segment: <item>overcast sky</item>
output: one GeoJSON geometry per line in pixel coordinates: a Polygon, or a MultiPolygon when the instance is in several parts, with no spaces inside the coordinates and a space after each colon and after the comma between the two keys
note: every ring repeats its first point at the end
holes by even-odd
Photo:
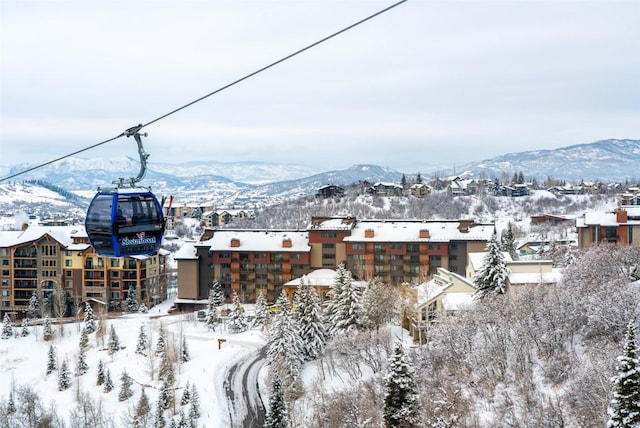
{"type": "MultiPolygon", "coordinates": [[[[640,1],[410,1],[275,67],[147,127],[146,149],[151,155],[149,162],[179,162],[195,160],[282,162],[307,165],[322,170],[341,169],[357,163],[372,163],[407,172],[428,172],[512,152],[560,147],[610,138],[640,138],[640,1]]],[[[136,123],[146,123],[390,5],[394,1],[56,1],[0,0],[0,119],[0,165],[45,162],[115,136],[136,123]]],[[[123,138],[80,155],[84,157],[138,156],[132,139],[123,138]]]]}

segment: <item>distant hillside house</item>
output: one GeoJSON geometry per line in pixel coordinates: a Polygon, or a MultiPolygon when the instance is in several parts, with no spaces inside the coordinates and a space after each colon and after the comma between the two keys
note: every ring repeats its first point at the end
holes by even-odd
{"type": "Polygon", "coordinates": [[[628,191],[620,195],[619,200],[619,205],[624,206],[640,206],[640,189],[636,188],[629,188],[628,191]]]}
{"type": "Polygon", "coordinates": [[[426,197],[426,196],[430,195],[432,190],[430,186],[424,183],[415,183],[417,184],[413,184],[410,188],[410,194],[415,197],[420,198],[426,197]]]}
{"type": "Polygon", "coordinates": [[[579,249],[585,249],[603,243],[622,245],[631,245],[640,243],[640,206],[621,206],[612,211],[604,212],[588,212],[584,214],[576,219],[576,228],[578,232],[578,245],[579,249]]]}
{"type": "Polygon", "coordinates": [[[540,215],[534,215],[530,216],[530,221],[531,225],[535,225],[548,224],[554,225],[567,224],[575,222],[575,216],[568,216],[548,214],[542,214],[540,215]]]}
{"type": "Polygon", "coordinates": [[[392,183],[386,183],[378,182],[371,186],[369,190],[369,193],[376,196],[383,196],[387,197],[396,196],[402,196],[403,189],[401,185],[392,183]]]}
{"type": "Polygon", "coordinates": [[[227,225],[228,224],[242,220],[253,218],[253,214],[252,211],[240,209],[221,209],[219,210],[203,212],[201,220],[204,226],[209,228],[227,225]]]}
{"type": "Polygon", "coordinates": [[[476,194],[478,189],[478,184],[476,180],[472,179],[464,179],[460,177],[455,177],[451,182],[448,187],[448,191],[451,196],[467,196],[476,194]]]}
{"type": "Polygon", "coordinates": [[[345,194],[345,189],[342,187],[334,185],[326,185],[319,187],[316,193],[316,197],[328,198],[335,197],[343,197],[345,194]]]}

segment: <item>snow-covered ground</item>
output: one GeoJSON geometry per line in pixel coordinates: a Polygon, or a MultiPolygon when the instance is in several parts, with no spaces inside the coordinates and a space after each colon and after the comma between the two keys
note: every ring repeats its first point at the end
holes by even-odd
{"type": "MultiPolygon", "coordinates": [[[[201,414],[197,426],[210,427],[226,427],[231,425],[224,385],[225,369],[264,343],[266,337],[258,330],[254,329],[238,334],[231,334],[221,326],[214,332],[209,331],[202,322],[198,322],[194,314],[167,315],[170,300],[149,310],[148,314],[132,314],[106,320],[107,331],[102,344],[94,332],[90,336],[90,347],[87,353],[88,372],[81,376],[72,376],[72,386],[67,390],[59,392],[57,371],[46,376],[48,349],[52,344],[55,348],[59,365],[66,359],[73,374],[78,357],[81,322],[53,326],[55,336],[52,341],[43,341],[43,326],[29,327],[31,333],[26,337],[14,337],[0,341],[0,401],[7,401],[11,390],[25,385],[33,389],[46,405],[53,403],[61,418],[68,419],[70,410],[78,405],[79,393],[87,393],[95,400],[101,400],[103,409],[116,426],[125,426],[124,417],[131,407],[136,405],[144,388],[153,408],[156,404],[161,383],[158,379],[158,367],[160,360],[153,352],[157,340],[160,323],[164,325],[168,334],[168,344],[179,349],[184,335],[191,359],[176,366],[176,414],[180,414],[181,407],[179,403],[186,384],[195,385],[199,395],[201,414]],[[124,369],[134,379],[134,396],[124,402],[119,402],[120,377],[124,369]],[[101,386],[96,386],[98,365],[101,359],[110,373],[115,387],[110,393],[104,393],[101,386]],[[140,325],[146,326],[152,352],[146,352],[147,356],[135,353],[140,325]],[[113,325],[123,349],[110,356],[106,348],[109,329],[113,325]],[[151,364],[155,366],[153,379],[151,375],[151,364]],[[226,340],[220,347],[218,339],[226,340]]],[[[16,327],[14,331],[21,334],[21,327],[16,327]]],[[[182,409],[188,414],[189,406],[182,409]]]]}

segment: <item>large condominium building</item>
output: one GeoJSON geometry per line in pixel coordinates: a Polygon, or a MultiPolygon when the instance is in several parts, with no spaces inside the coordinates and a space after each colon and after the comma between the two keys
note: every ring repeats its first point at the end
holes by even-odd
{"type": "Polygon", "coordinates": [[[129,258],[108,258],[97,255],[90,244],[83,226],[30,226],[21,231],[0,231],[0,312],[22,317],[29,307],[30,300],[34,292],[38,299],[41,312],[47,313],[56,288],[61,288],[67,295],[67,314],[87,300],[102,310],[119,310],[126,299],[130,288],[135,286],[138,302],[150,306],[167,298],[167,271],[166,260],[169,253],[164,250],[153,256],[141,256],[129,258]]]}
{"type": "Polygon", "coordinates": [[[217,229],[208,229],[199,242],[186,246],[174,257],[178,262],[178,303],[189,305],[207,299],[209,288],[214,281],[221,282],[228,297],[235,293],[247,301],[253,301],[258,293],[265,292],[269,301],[275,300],[285,283],[317,269],[334,268],[343,263],[357,279],[367,281],[377,276],[390,284],[417,283],[425,280],[441,266],[464,276],[468,253],[482,251],[495,232],[494,224],[477,224],[470,220],[433,221],[425,220],[358,220],[351,216],[314,217],[305,231],[268,231],[217,229]]]}
{"type": "Polygon", "coordinates": [[[640,243],[640,206],[621,206],[612,211],[604,212],[587,212],[580,217],[576,218],[576,227],[578,234],[578,246],[580,250],[604,243],[620,245],[635,245],[640,243]]]}

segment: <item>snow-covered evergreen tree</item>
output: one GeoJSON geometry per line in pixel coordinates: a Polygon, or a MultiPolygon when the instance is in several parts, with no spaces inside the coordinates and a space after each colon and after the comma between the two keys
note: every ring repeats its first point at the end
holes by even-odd
{"type": "Polygon", "coordinates": [[[158,338],[158,339],[156,343],[155,351],[156,355],[160,355],[165,353],[166,347],[166,331],[163,324],[161,322],[160,324],[158,338]]]}
{"type": "Polygon", "coordinates": [[[126,301],[127,303],[127,308],[128,312],[138,312],[139,308],[139,306],[137,298],[137,294],[136,290],[135,285],[130,285],[128,289],[126,301]]]}
{"type": "Polygon", "coordinates": [[[79,350],[77,364],[76,362],[75,375],[80,376],[84,374],[88,371],[88,364],[86,360],[86,348],[81,347],[79,350]]]}
{"type": "Polygon", "coordinates": [[[91,306],[88,302],[85,302],[84,315],[84,326],[87,330],[87,333],[91,334],[97,330],[98,324],[91,306]]]}
{"type": "Polygon", "coordinates": [[[517,255],[515,237],[513,231],[513,224],[510,222],[507,223],[507,229],[502,232],[501,237],[501,247],[502,251],[506,252],[515,260],[517,259],[517,255]]]}
{"type": "Polygon", "coordinates": [[[263,293],[259,293],[256,299],[255,310],[255,318],[253,324],[255,326],[263,326],[268,325],[269,320],[270,316],[270,312],[267,303],[266,295],[263,293]]]}
{"type": "Polygon", "coordinates": [[[190,354],[186,340],[186,337],[183,336],[182,340],[181,349],[181,360],[183,363],[187,362],[191,359],[190,354]]]}
{"type": "Polygon", "coordinates": [[[28,336],[30,333],[29,327],[29,322],[28,318],[24,318],[22,321],[22,323],[21,336],[24,337],[28,336]]]}
{"type": "Polygon", "coordinates": [[[46,370],[46,374],[48,375],[57,369],[57,357],[55,347],[51,344],[48,351],[47,365],[46,370]]]}
{"type": "Polygon", "coordinates": [[[89,348],[89,343],[88,332],[86,326],[83,325],[81,328],[81,332],[79,342],[79,347],[81,350],[85,350],[89,348]]]}
{"type": "Polygon", "coordinates": [[[13,391],[10,391],[6,409],[6,413],[10,415],[16,413],[17,410],[14,398],[14,394],[13,391]]]}
{"type": "Polygon", "coordinates": [[[191,391],[190,398],[191,404],[189,412],[189,417],[193,420],[200,418],[201,414],[199,400],[199,394],[194,383],[191,387],[191,391]]]}
{"type": "Polygon", "coordinates": [[[385,393],[383,414],[386,427],[392,428],[401,427],[412,427],[416,426],[420,419],[419,414],[418,390],[414,378],[414,371],[409,362],[401,344],[398,344],[395,348],[394,352],[389,359],[388,366],[388,372],[385,381],[385,393]]]}
{"type": "Polygon", "coordinates": [[[148,341],[146,332],[146,328],[144,324],[141,324],[140,327],[137,342],[136,349],[136,353],[143,353],[148,347],[148,341]]]}
{"type": "Polygon", "coordinates": [[[109,393],[113,388],[114,386],[110,371],[108,368],[105,371],[103,389],[104,394],[105,393],[109,393]]]}
{"type": "Polygon", "coordinates": [[[188,381],[187,382],[184,388],[182,397],[180,403],[183,406],[189,404],[191,399],[191,394],[190,385],[188,381]]]}
{"type": "Polygon", "coordinates": [[[145,303],[141,303],[139,306],[138,310],[139,312],[144,314],[148,313],[148,308],[145,303]]]}
{"type": "Polygon", "coordinates": [[[162,410],[166,410],[171,406],[172,402],[171,386],[165,379],[162,383],[159,395],[158,396],[158,405],[162,410]]]}
{"type": "Polygon", "coordinates": [[[2,339],[8,339],[14,336],[12,323],[7,313],[6,312],[3,318],[3,322],[2,331],[0,337],[2,339]]]}
{"type": "Polygon", "coordinates": [[[58,390],[61,391],[68,389],[71,385],[71,377],[69,369],[67,360],[65,359],[62,363],[58,373],[58,390]]]}
{"type": "Polygon", "coordinates": [[[103,360],[99,360],[96,384],[97,385],[99,386],[104,384],[106,376],[105,368],[103,360]]]}
{"type": "Polygon", "coordinates": [[[318,293],[315,288],[302,278],[300,284],[296,299],[297,305],[295,310],[297,322],[299,327],[299,334],[302,344],[302,353],[303,357],[307,362],[315,359],[322,353],[327,341],[327,332],[321,314],[321,310],[318,293]]]}
{"type": "Polygon", "coordinates": [[[227,318],[229,331],[233,333],[238,333],[246,330],[248,326],[245,314],[245,310],[241,304],[238,296],[235,296],[232,308],[227,318]]]}
{"type": "Polygon", "coordinates": [[[133,396],[133,392],[132,388],[133,382],[132,378],[129,375],[126,370],[123,370],[120,379],[120,390],[118,396],[118,401],[123,401],[127,400],[133,396]]]}
{"type": "MultiPolygon", "coordinates": [[[[151,410],[149,399],[144,388],[141,390],[141,395],[137,403],[136,408],[136,421],[141,422],[147,417],[151,410]]],[[[139,425],[143,425],[140,422],[139,425]]]]}
{"type": "Polygon", "coordinates": [[[35,291],[34,291],[31,296],[29,301],[28,316],[30,318],[36,318],[38,315],[39,309],[39,305],[38,298],[35,291]]]}
{"type": "Polygon", "coordinates": [[[284,289],[275,304],[281,309],[274,317],[269,336],[267,359],[273,373],[278,374],[286,386],[292,385],[297,378],[302,364],[304,360],[302,342],[299,334],[299,330],[295,322],[291,307],[284,289]]]}
{"type": "Polygon", "coordinates": [[[497,242],[495,234],[487,244],[487,251],[483,259],[483,265],[476,273],[473,279],[474,286],[476,287],[475,295],[478,297],[483,297],[489,294],[505,294],[508,282],[509,270],[506,264],[506,259],[497,242]]]}
{"type": "Polygon", "coordinates": [[[614,388],[613,397],[609,405],[608,410],[609,419],[607,425],[608,428],[640,428],[640,360],[638,356],[638,347],[636,337],[636,330],[632,321],[628,323],[624,347],[623,355],[618,357],[617,374],[613,379],[614,388]]]}
{"type": "Polygon", "coordinates": [[[219,316],[218,312],[216,308],[216,304],[218,300],[215,299],[213,287],[209,291],[209,292],[205,324],[210,331],[215,331],[215,326],[219,321],[219,316]]]}
{"type": "Polygon", "coordinates": [[[167,351],[165,350],[161,356],[161,359],[159,373],[159,378],[165,380],[170,386],[174,384],[175,380],[175,373],[172,361],[171,360],[167,351]]]}
{"type": "Polygon", "coordinates": [[[50,318],[46,315],[44,319],[43,332],[43,340],[48,341],[53,339],[54,333],[51,324],[50,318]]]}
{"type": "Polygon", "coordinates": [[[363,330],[365,325],[364,309],[362,303],[362,293],[357,284],[353,280],[350,272],[342,265],[338,268],[334,282],[334,286],[330,293],[333,299],[327,303],[327,308],[329,319],[329,332],[331,336],[344,332],[356,330],[363,330]]]}
{"type": "Polygon", "coordinates": [[[113,324],[111,324],[110,328],[108,341],[107,346],[110,355],[120,350],[120,343],[119,338],[115,330],[115,328],[113,324]]]}
{"type": "Polygon", "coordinates": [[[166,420],[164,416],[165,410],[169,407],[168,396],[168,390],[163,387],[159,392],[156,406],[155,421],[155,428],[166,428],[166,420]]]}
{"type": "Polygon", "coordinates": [[[214,282],[211,287],[212,293],[212,301],[215,306],[221,306],[224,302],[224,294],[222,286],[218,281],[214,281],[214,282]]]}
{"type": "Polygon", "coordinates": [[[280,379],[277,375],[273,377],[272,390],[269,399],[269,409],[266,418],[264,428],[287,428],[289,425],[287,419],[287,409],[284,397],[284,389],[280,379]]]}

